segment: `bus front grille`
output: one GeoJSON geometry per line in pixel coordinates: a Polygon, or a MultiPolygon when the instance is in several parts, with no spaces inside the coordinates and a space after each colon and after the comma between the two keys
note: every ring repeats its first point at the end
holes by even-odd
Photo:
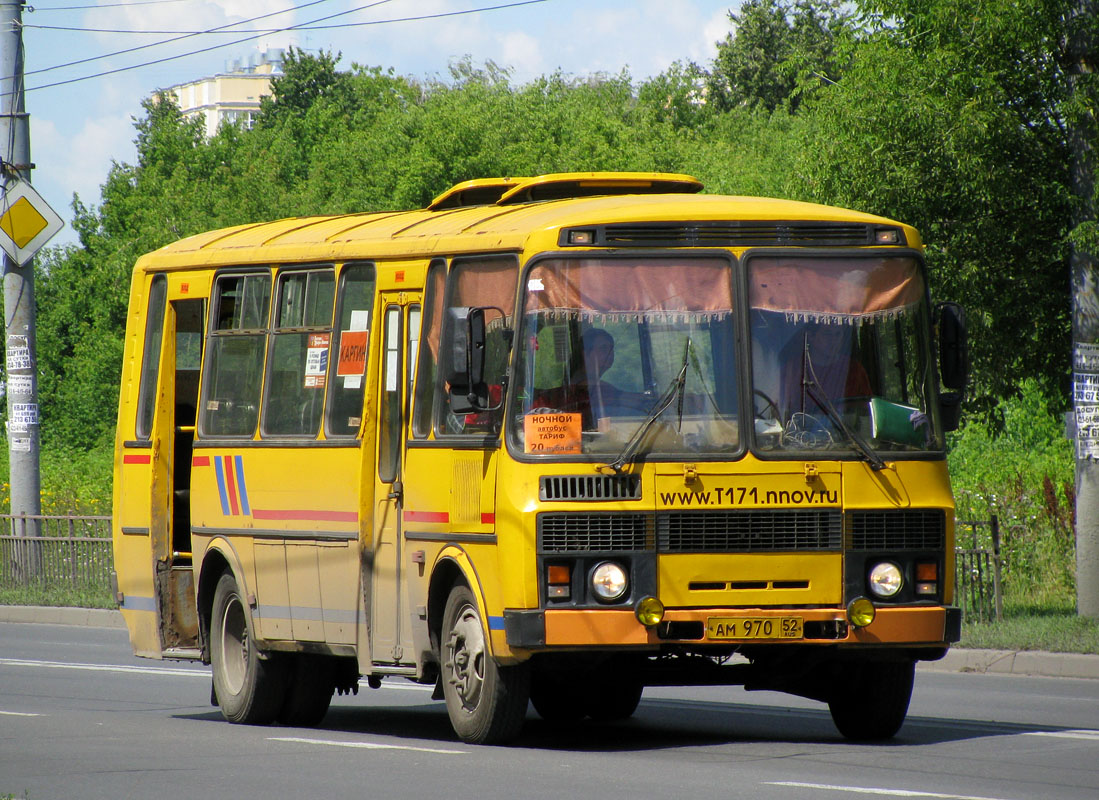
{"type": "Polygon", "coordinates": [[[783,510],[779,511],[757,510],[691,511],[660,513],[656,519],[658,549],[662,552],[767,552],[805,550],[817,551],[840,550],[842,542],[842,514],[838,509],[820,510],[783,510]]]}
{"type": "Polygon", "coordinates": [[[922,510],[856,510],[848,513],[849,527],[849,549],[860,551],[899,550],[939,550],[945,545],[945,512],[940,509],[922,510]]]}
{"type": "Polygon", "coordinates": [[[652,524],[652,515],[628,513],[544,513],[538,515],[537,524],[538,550],[543,553],[592,552],[627,552],[652,550],[654,543],[652,524]]]}

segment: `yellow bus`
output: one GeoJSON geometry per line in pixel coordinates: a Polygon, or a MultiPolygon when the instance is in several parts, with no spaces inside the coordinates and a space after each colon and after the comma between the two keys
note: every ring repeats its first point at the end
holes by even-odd
{"type": "Polygon", "coordinates": [[[916,660],[940,658],[960,634],[960,613],[953,603],[953,502],[944,453],[944,431],[956,426],[967,364],[964,315],[954,304],[931,305],[918,231],[881,217],[801,202],[703,194],[692,176],[653,173],[572,173],[459,183],[422,210],[299,218],[235,227],[193,236],[139,258],[132,279],[117,429],[114,514],[115,591],[137,655],[211,663],[214,701],[230,722],[314,725],[322,720],[334,695],[400,678],[434,686],[460,739],[481,744],[515,738],[529,709],[556,721],[626,718],[635,711],[646,685],[735,685],[788,692],[827,703],[840,733],[854,739],[891,738],[906,718],[916,660]]]}

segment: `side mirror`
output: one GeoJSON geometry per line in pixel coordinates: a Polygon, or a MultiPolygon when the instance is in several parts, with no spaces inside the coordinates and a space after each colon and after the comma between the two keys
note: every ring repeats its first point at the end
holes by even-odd
{"type": "Polygon", "coordinates": [[[969,366],[968,340],[964,308],[957,303],[940,303],[936,309],[941,381],[944,387],[951,390],[964,391],[968,376],[969,366]]]}
{"type": "Polygon", "coordinates": [[[946,302],[936,306],[936,326],[938,334],[939,364],[942,387],[946,390],[940,393],[940,406],[944,428],[949,431],[956,430],[960,422],[961,411],[969,370],[968,338],[964,308],[958,304],[946,302]]]}
{"type": "Polygon", "coordinates": [[[447,310],[444,337],[446,343],[444,376],[448,384],[451,401],[451,412],[461,414],[490,410],[489,388],[484,380],[486,337],[485,312],[487,307],[452,307],[447,310]]]}

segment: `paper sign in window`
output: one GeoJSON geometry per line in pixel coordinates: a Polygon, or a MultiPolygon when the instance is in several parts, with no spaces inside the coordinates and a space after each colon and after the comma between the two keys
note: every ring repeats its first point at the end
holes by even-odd
{"type": "Polygon", "coordinates": [[[352,376],[360,376],[364,374],[366,365],[366,356],[369,331],[341,331],[337,370],[337,376],[343,377],[352,376]]]}
{"type": "Polygon", "coordinates": [[[327,369],[331,334],[327,333],[309,335],[306,357],[306,367],[304,381],[304,388],[324,388],[327,369]]]}
{"type": "Polygon", "coordinates": [[[545,414],[529,414],[524,417],[524,449],[526,453],[537,454],[563,454],[568,455],[581,453],[581,413],[547,413],[545,414]]]}

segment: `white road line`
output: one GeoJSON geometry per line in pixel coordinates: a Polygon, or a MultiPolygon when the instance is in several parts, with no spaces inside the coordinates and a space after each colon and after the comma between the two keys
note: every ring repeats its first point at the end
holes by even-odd
{"type": "Polygon", "coordinates": [[[1077,729],[1079,730],[1051,731],[1040,731],[1028,732],[1023,735],[1087,740],[1099,742],[1099,730],[1077,729]]]}
{"type": "Polygon", "coordinates": [[[934,798],[938,800],[1002,800],[1001,798],[939,793],[888,788],[861,787],[784,781],[785,782],[765,782],[765,785],[839,791],[855,794],[866,794],[893,797],[934,798]]]}
{"type": "MultiPolygon", "coordinates": [[[[210,678],[209,668],[177,669],[162,667],[149,667],[126,665],[94,664],[23,659],[0,658],[0,666],[29,667],[55,669],[63,669],[140,674],[210,678]]],[[[410,683],[383,683],[379,690],[401,690],[423,692],[432,692],[435,686],[410,683]]]]}
{"type": "Polygon", "coordinates": [[[372,750],[394,750],[433,753],[440,754],[457,754],[461,755],[468,754],[468,751],[400,745],[395,745],[367,742],[360,742],[294,737],[268,737],[268,741],[308,744],[372,750]]]}
{"type": "Polygon", "coordinates": [[[210,670],[200,669],[178,669],[155,667],[145,667],[126,665],[96,664],[4,658],[0,658],[0,666],[45,668],[52,669],[68,669],[88,671],[145,674],[192,677],[198,677],[210,680],[210,670]]]}
{"type": "Polygon", "coordinates": [[[37,713],[30,713],[20,712],[6,711],[0,710],[0,716],[30,717],[38,717],[44,715],[37,713]]]}

